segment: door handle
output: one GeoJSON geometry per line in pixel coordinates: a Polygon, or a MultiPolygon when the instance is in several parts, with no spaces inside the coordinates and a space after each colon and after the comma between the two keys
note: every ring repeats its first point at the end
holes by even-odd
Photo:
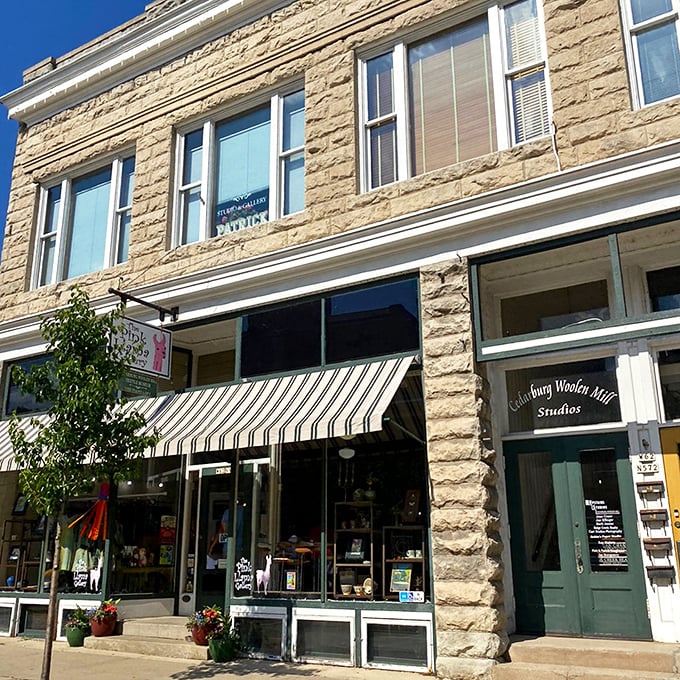
{"type": "Polygon", "coordinates": [[[576,566],[576,570],[578,574],[582,574],[584,570],[582,551],[581,543],[579,539],[576,539],[574,543],[575,551],[576,566]]]}

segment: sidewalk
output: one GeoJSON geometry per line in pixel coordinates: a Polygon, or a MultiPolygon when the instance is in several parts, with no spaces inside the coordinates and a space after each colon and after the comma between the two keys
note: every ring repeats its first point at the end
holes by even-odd
{"type": "MultiPolygon", "coordinates": [[[[243,678],[247,680],[298,680],[322,678],[326,680],[422,680],[428,676],[414,673],[306,664],[298,664],[248,659],[240,659],[231,663],[219,664],[209,661],[195,661],[155,657],[117,652],[113,653],[83,648],[71,648],[64,642],[55,642],[53,650],[51,680],[84,680],[100,678],[122,680],[204,680],[234,678],[243,678]]],[[[0,637],[0,680],[39,680],[42,663],[43,640],[0,637]]]]}

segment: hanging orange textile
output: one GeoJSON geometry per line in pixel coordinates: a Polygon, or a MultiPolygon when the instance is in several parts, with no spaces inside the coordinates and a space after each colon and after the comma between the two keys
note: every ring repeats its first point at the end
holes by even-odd
{"type": "Polygon", "coordinates": [[[95,540],[99,539],[106,540],[107,536],[108,522],[108,503],[110,488],[109,483],[102,483],[99,488],[98,499],[92,507],[68,525],[69,529],[82,520],[84,520],[83,525],[80,531],[80,536],[84,536],[91,540],[95,540]]]}

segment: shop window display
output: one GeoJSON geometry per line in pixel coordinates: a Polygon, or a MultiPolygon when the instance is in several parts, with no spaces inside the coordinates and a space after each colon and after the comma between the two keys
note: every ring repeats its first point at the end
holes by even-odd
{"type": "Polygon", "coordinates": [[[325,441],[281,445],[270,457],[240,461],[238,481],[238,507],[243,516],[237,521],[235,547],[234,596],[320,598],[323,591],[332,599],[398,599],[399,591],[390,589],[391,580],[409,574],[406,590],[417,591],[422,602],[430,598],[429,581],[427,462],[422,437],[424,419],[420,398],[420,375],[406,378],[391,407],[383,430],[346,439],[338,438],[325,441]],[[406,434],[392,422],[403,425],[410,434],[406,434]]]}
{"type": "Polygon", "coordinates": [[[63,592],[101,593],[106,538],[110,539],[111,561],[109,587],[112,594],[145,593],[159,594],[173,592],[177,544],[178,489],[180,460],[175,457],[140,461],[138,474],[122,482],[112,491],[106,483],[100,484],[91,497],[73,499],[67,505],[66,513],[59,519],[62,529],[61,537],[59,590],[63,592]]]}

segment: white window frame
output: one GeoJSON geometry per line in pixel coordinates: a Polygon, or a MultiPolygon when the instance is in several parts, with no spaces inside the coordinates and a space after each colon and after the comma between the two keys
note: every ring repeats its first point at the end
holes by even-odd
{"type": "Polygon", "coordinates": [[[123,161],[134,157],[134,150],[127,153],[123,153],[108,162],[89,166],[70,173],[56,182],[47,183],[40,188],[40,195],[33,271],[32,276],[32,288],[38,288],[53,284],[67,279],[65,270],[67,253],[71,229],[71,203],[73,196],[72,186],[74,182],[91,173],[111,168],[111,177],[106,224],[106,231],[102,269],[118,264],[118,246],[120,239],[120,228],[124,214],[132,209],[132,203],[125,206],[119,205],[122,182],[123,161]],[[55,231],[44,232],[49,212],[49,191],[60,186],[61,193],[55,231]],[[45,252],[44,245],[51,237],[55,239],[54,257],[51,271],[44,281],[40,280],[45,252]]]}
{"type": "Polygon", "coordinates": [[[284,216],[285,180],[283,169],[287,158],[297,153],[304,152],[305,145],[283,150],[283,101],[285,97],[304,90],[302,82],[272,94],[269,98],[254,102],[247,108],[240,108],[235,112],[212,117],[197,126],[187,127],[178,132],[176,142],[175,196],[173,210],[173,233],[172,244],[173,248],[211,239],[212,224],[210,218],[215,199],[215,159],[216,129],[218,125],[227,120],[239,117],[268,104],[270,108],[269,183],[269,223],[284,216]],[[192,183],[183,184],[184,160],[184,150],[186,136],[198,130],[202,130],[202,153],[200,179],[192,183]],[[193,189],[200,188],[199,231],[198,240],[184,243],[182,237],[185,196],[193,189]]]}
{"type": "Polygon", "coordinates": [[[626,57],[631,75],[629,79],[631,91],[631,96],[633,108],[639,109],[676,98],[680,93],[666,99],[658,100],[648,103],[644,101],[644,93],[637,41],[638,35],[654,28],[671,23],[675,25],[676,34],[680,43],[680,0],[671,0],[671,11],[657,16],[638,24],[634,23],[630,0],[620,0],[624,29],[624,38],[626,57]]]}
{"type": "MultiPolygon", "coordinates": [[[[359,99],[360,128],[359,135],[359,151],[362,161],[360,183],[362,193],[378,189],[388,184],[371,187],[370,129],[388,118],[396,120],[397,172],[395,183],[416,175],[411,171],[410,134],[410,121],[408,99],[408,52],[409,46],[436,33],[451,30],[468,21],[481,18],[483,14],[470,12],[461,17],[458,24],[451,23],[426,26],[403,39],[365,51],[360,55],[358,69],[361,80],[359,99]],[[367,75],[367,63],[370,59],[391,53],[393,61],[393,80],[394,112],[375,120],[368,120],[367,75]]],[[[541,0],[536,0],[537,16],[539,26],[541,58],[513,69],[508,68],[506,53],[504,14],[504,7],[513,2],[489,6],[486,11],[491,48],[491,75],[494,93],[494,109],[496,124],[497,150],[518,146],[526,142],[513,143],[514,133],[514,118],[511,108],[511,80],[515,75],[541,68],[544,75],[548,116],[548,120],[552,121],[552,105],[550,92],[543,9],[541,0]]]]}

